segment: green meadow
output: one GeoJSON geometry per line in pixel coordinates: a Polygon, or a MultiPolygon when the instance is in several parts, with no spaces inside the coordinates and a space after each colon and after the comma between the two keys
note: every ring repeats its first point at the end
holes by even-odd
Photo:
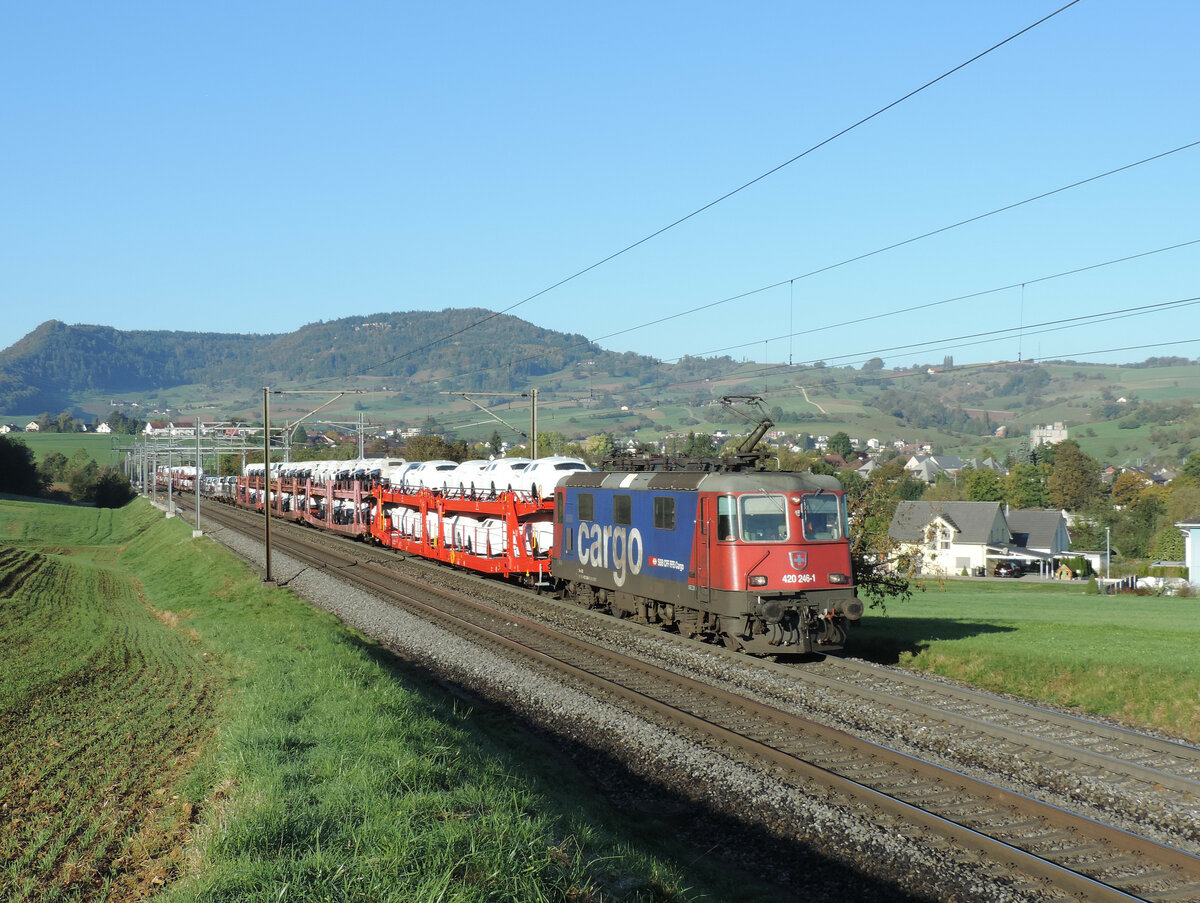
{"type": "Polygon", "coordinates": [[[59,452],[69,459],[78,451],[82,449],[101,466],[108,465],[117,466],[121,464],[124,456],[122,449],[129,449],[139,437],[106,435],[90,433],[23,433],[12,435],[26,445],[33,451],[36,460],[40,461],[53,452],[59,452]]]}
{"type": "MultiPolygon", "coordinates": [[[[391,900],[418,901],[655,901],[771,899],[773,893],[675,840],[669,815],[626,819],[563,758],[513,725],[507,713],[467,704],[426,675],[282,589],[265,589],[254,572],[179,519],[168,520],[142,500],[118,511],[5,500],[0,506],[0,729],[0,899],[19,901],[127,901],[155,894],[165,901],[391,900]]],[[[1079,584],[949,581],[867,616],[851,640],[854,654],[959,678],[987,688],[1057,702],[1200,739],[1200,600],[1163,597],[1087,596],[1079,584]]]]}
{"type": "Polygon", "coordinates": [[[871,609],[851,638],[850,653],[872,660],[926,670],[991,690],[1068,706],[1169,732],[1195,742],[1200,741],[1200,599],[1163,596],[1087,595],[1081,582],[1053,583],[953,580],[929,583],[908,601],[890,603],[885,614],[871,609]]]}
{"type": "Polygon", "coordinates": [[[766,899],[768,893],[673,840],[674,832],[650,816],[631,824],[561,759],[498,712],[465,704],[431,679],[282,589],[264,589],[256,575],[209,539],[192,540],[189,526],[139,502],[117,511],[4,500],[0,508],[0,697],[0,898],[7,901],[134,900],[156,892],[166,901],[344,900],[465,901],[766,899]]]}

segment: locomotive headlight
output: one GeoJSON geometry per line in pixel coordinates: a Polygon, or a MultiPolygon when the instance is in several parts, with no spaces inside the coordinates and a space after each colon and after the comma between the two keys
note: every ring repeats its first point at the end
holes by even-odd
{"type": "Polygon", "coordinates": [[[751,575],[748,579],[749,586],[754,587],[763,587],[767,585],[767,577],[764,575],[751,575]]]}
{"type": "Polygon", "coordinates": [[[849,576],[842,573],[832,573],[828,575],[828,583],[841,585],[842,584],[849,584],[849,576]]]}

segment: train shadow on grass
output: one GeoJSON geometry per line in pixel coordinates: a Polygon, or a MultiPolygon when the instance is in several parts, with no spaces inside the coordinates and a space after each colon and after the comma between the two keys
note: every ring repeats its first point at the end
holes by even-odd
{"type": "Polygon", "coordinates": [[[925,650],[933,641],[962,639],[974,636],[1014,632],[1016,628],[1007,625],[943,618],[902,618],[872,617],[869,610],[861,623],[851,631],[844,655],[881,664],[897,664],[904,655],[916,655],[925,650]]]}
{"type": "MultiPolygon", "coordinates": [[[[937,896],[908,892],[889,876],[890,866],[876,862],[861,872],[848,862],[836,837],[825,837],[819,830],[808,843],[796,837],[796,824],[772,831],[770,811],[733,814],[709,803],[701,792],[694,798],[669,786],[657,768],[638,767],[598,736],[594,745],[585,741],[569,718],[543,722],[509,701],[425,669],[421,664],[398,657],[376,643],[355,638],[351,641],[400,683],[424,692],[447,719],[472,736],[473,754],[494,757],[499,768],[524,780],[533,794],[547,803],[547,814],[559,820],[564,830],[598,817],[633,847],[655,845],[654,837],[670,839],[657,854],[675,865],[685,880],[693,882],[690,893],[646,886],[643,898],[668,899],[701,891],[701,899],[714,899],[701,888],[707,870],[747,877],[739,901],[796,899],[799,887],[807,900],[840,899],[878,903],[931,903],[937,896]],[[529,767],[531,760],[543,763],[537,770],[529,767]]],[[[623,877],[624,891],[634,890],[623,877]]]]}

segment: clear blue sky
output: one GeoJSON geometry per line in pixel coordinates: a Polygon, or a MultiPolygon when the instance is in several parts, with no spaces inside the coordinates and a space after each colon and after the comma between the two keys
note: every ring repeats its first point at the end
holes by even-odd
{"type": "MultiPolygon", "coordinates": [[[[310,322],[378,312],[475,306],[502,311],[752,180],[1051,12],[1060,1],[868,3],[404,3],[6,4],[1,42],[0,251],[1,348],[48,319],[145,329],[285,333],[310,322]]],[[[665,359],[720,351],[757,360],[857,362],[878,353],[890,367],[954,356],[956,362],[1075,355],[1125,346],[1200,338],[1200,305],[1038,335],[1034,324],[1200,296],[1200,244],[1034,285],[1045,276],[1200,238],[1200,146],[846,266],[657,325],[621,331],[798,276],[1200,140],[1200,2],[1083,1],[929,89],[671,230],[512,311],[530,322],[665,359]],[[1027,328],[983,344],[892,348],[994,329],[1027,328]],[[837,324],[1022,282],[1021,288],[851,325],[837,324]]],[[[1158,353],[1200,357],[1199,342],[1093,355],[1090,360],[1130,361],[1158,353]]]]}

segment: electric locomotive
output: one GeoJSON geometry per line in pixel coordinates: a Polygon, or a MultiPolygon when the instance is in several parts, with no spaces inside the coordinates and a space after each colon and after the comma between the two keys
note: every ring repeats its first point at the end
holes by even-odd
{"type": "Polygon", "coordinates": [[[843,648],[850,623],[861,619],[863,608],[853,585],[846,504],[837,478],[807,473],[755,471],[714,472],[674,471],[578,472],[559,482],[556,492],[551,570],[559,593],[591,607],[610,607],[614,613],[756,654],[824,652],[843,648]]]}

